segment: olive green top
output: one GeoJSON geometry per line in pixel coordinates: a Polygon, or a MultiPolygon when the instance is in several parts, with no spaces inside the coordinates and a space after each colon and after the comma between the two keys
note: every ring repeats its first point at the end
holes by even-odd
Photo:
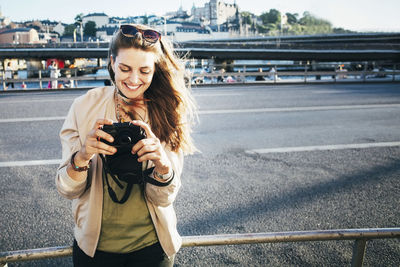
{"type": "MultiPolygon", "coordinates": [[[[103,190],[103,204],[102,221],[100,237],[98,244],[97,249],[102,251],[116,253],[129,253],[143,248],[158,242],[158,240],[152,220],[145,199],[142,186],[134,183],[130,196],[124,204],[115,203],[110,197],[107,189],[107,185],[104,181],[103,190]]],[[[108,178],[110,185],[115,192],[118,198],[121,199],[125,191],[126,183],[122,182],[124,189],[119,188],[110,176],[108,178]]]]}

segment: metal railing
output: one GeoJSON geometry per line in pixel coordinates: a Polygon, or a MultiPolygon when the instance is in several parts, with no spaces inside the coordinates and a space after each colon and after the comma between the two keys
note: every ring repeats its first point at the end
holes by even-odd
{"type": "Polygon", "coordinates": [[[191,77],[195,85],[197,79],[203,80],[204,78],[208,78],[211,84],[218,83],[218,77],[222,77],[224,83],[230,83],[227,77],[232,77],[232,83],[289,83],[302,82],[306,83],[321,82],[338,82],[338,80],[352,82],[365,82],[372,81],[372,78],[376,78],[374,81],[379,78],[390,77],[388,80],[380,79],[380,81],[396,82],[400,77],[400,70],[396,71],[386,72],[362,71],[351,71],[347,72],[333,71],[279,71],[273,73],[267,72],[227,72],[222,74],[220,73],[192,74],[191,77]],[[247,81],[246,77],[256,77],[258,76],[263,77],[263,81],[247,81]],[[298,77],[298,79],[292,80],[290,78],[286,79],[282,79],[281,77],[298,77]],[[327,77],[332,77],[328,80],[321,80],[322,76],[327,77]]]}
{"type": "MultiPolygon", "coordinates": [[[[400,238],[400,228],[369,228],[367,229],[351,229],[329,230],[300,231],[284,232],[255,233],[239,234],[206,235],[204,236],[184,236],[183,239],[182,247],[208,246],[245,244],[268,243],[304,242],[317,241],[344,240],[355,240],[353,250],[351,266],[359,267],[363,265],[364,257],[366,250],[367,241],[377,239],[400,238]]],[[[23,261],[27,261],[54,258],[72,256],[72,246],[63,246],[61,247],[54,247],[14,251],[0,252],[0,267],[6,267],[7,263],[23,261]]]]}
{"type": "MultiPolygon", "coordinates": [[[[225,83],[248,84],[257,83],[314,83],[323,82],[327,83],[346,82],[367,82],[371,81],[390,82],[400,81],[400,66],[395,64],[385,66],[387,70],[361,70],[353,71],[334,69],[330,70],[331,65],[320,65],[326,70],[315,70],[312,65],[270,65],[238,64],[223,66],[225,65],[213,65],[215,69],[210,72],[195,72],[195,66],[188,67],[186,75],[187,82],[196,85],[205,85],[225,83]],[[265,69],[275,68],[273,72],[269,71],[256,71],[261,65],[265,69]],[[228,67],[234,71],[220,72],[224,67],[228,67]],[[260,82],[256,77],[261,78],[260,82]]],[[[49,82],[54,81],[58,81],[58,85],[64,88],[79,88],[96,87],[110,80],[107,69],[103,67],[84,67],[86,68],[61,69],[59,70],[62,75],[58,78],[49,78],[50,70],[27,70],[28,76],[33,78],[24,78],[5,79],[4,71],[0,72],[0,83],[4,91],[8,83],[14,83],[14,89],[26,89],[21,87],[23,83],[30,89],[48,89],[49,82]],[[95,83],[91,86],[94,81],[100,81],[100,83],[95,83]],[[84,81],[89,81],[89,83],[81,83],[84,81]]],[[[197,66],[198,69],[202,67],[197,66]]]]}

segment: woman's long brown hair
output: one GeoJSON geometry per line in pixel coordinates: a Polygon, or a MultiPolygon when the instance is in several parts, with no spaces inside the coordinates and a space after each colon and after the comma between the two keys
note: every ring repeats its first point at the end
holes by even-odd
{"type": "MultiPolygon", "coordinates": [[[[114,36],[110,44],[108,69],[111,79],[115,84],[115,74],[112,69],[110,57],[117,58],[119,49],[124,48],[135,48],[155,53],[156,57],[155,70],[152,82],[149,88],[144,92],[144,98],[148,99],[148,114],[152,130],[159,139],[169,145],[172,151],[177,151],[181,148],[185,154],[193,153],[196,149],[191,138],[191,128],[196,117],[196,106],[189,89],[185,85],[184,78],[185,70],[177,55],[173,51],[172,45],[167,39],[162,37],[158,42],[152,44],[143,39],[141,34],[137,33],[134,37],[126,37],[119,30],[114,36]]],[[[133,25],[141,29],[150,29],[142,25],[133,25]]]]}

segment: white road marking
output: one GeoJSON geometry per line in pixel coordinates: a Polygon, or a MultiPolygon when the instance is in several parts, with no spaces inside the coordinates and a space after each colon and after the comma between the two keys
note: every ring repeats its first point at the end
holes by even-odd
{"type": "MultiPolygon", "coordinates": [[[[248,113],[264,113],[287,112],[314,111],[337,110],[363,109],[384,108],[399,108],[400,104],[369,104],[367,105],[349,105],[327,106],[321,106],[299,107],[293,107],[271,108],[266,108],[244,109],[233,109],[211,110],[200,110],[199,113],[200,115],[219,114],[225,114],[248,113]]],[[[44,121],[60,120],[64,120],[65,118],[63,115],[58,117],[47,117],[25,118],[18,118],[0,119],[0,123],[19,122],[44,121]]]]}
{"type": "Polygon", "coordinates": [[[266,113],[273,112],[287,112],[310,111],[315,111],[334,110],[338,110],[361,109],[384,108],[396,108],[400,107],[400,104],[368,104],[366,105],[348,105],[326,106],[321,106],[299,107],[293,107],[271,108],[267,108],[245,109],[236,109],[214,110],[200,110],[198,114],[220,114],[241,113],[257,113],[262,112],[266,113]]]}
{"type": "Polygon", "coordinates": [[[193,93],[193,96],[196,97],[206,97],[223,96],[240,96],[245,94],[241,93],[193,93]]]}
{"type": "MultiPolygon", "coordinates": [[[[5,99],[0,99],[0,104],[8,104],[27,103],[31,103],[52,102],[68,102],[73,101],[76,97],[71,98],[71,97],[67,98],[52,98],[32,99],[14,100],[10,101],[5,99]]],[[[243,93],[193,93],[194,98],[195,97],[205,97],[224,96],[241,96],[245,94],[243,93]]]]}
{"type": "Polygon", "coordinates": [[[58,117],[43,117],[25,118],[16,118],[4,119],[0,119],[0,123],[17,122],[25,122],[42,121],[46,121],[61,120],[65,120],[66,117],[64,116],[60,116],[58,117]]]}
{"type": "Polygon", "coordinates": [[[0,162],[0,167],[22,167],[26,166],[45,165],[50,165],[59,164],[61,163],[61,159],[52,159],[48,160],[40,160],[22,161],[14,161],[4,162],[0,162]]]}
{"type": "MultiPolygon", "coordinates": [[[[330,145],[314,146],[290,147],[271,148],[261,149],[246,150],[245,153],[250,154],[259,154],[278,153],[297,152],[318,151],[331,150],[354,149],[368,148],[381,147],[396,147],[400,146],[400,142],[380,142],[376,143],[371,143],[349,144],[330,145]]],[[[40,160],[22,161],[18,161],[0,162],[0,167],[20,167],[40,165],[56,165],[61,163],[61,159],[51,159],[49,160],[40,160]]]]}
{"type": "Polygon", "coordinates": [[[327,145],[315,146],[311,146],[289,147],[269,148],[259,149],[246,150],[245,153],[250,154],[261,154],[276,153],[299,152],[317,151],[332,150],[355,149],[369,148],[380,147],[395,147],[400,146],[400,142],[377,142],[375,143],[369,143],[349,144],[327,145]]]}
{"type": "Polygon", "coordinates": [[[6,100],[0,100],[0,104],[8,104],[25,103],[32,103],[49,102],[63,102],[72,101],[76,98],[46,98],[42,99],[33,99],[27,100],[29,99],[19,100],[8,101],[6,100]]]}

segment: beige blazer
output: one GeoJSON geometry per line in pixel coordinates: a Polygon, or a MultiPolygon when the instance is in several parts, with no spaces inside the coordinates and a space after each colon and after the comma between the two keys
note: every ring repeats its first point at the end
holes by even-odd
{"type": "MultiPolygon", "coordinates": [[[[91,167],[88,172],[88,178],[80,183],[70,178],[66,170],[72,154],[81,148],[89,131],[94,127],[96,119],[107,118],[116,121],[115,106],[113,99],[114,87],[109,86],[89,90],[86,94],[75,99],[71,107],[60,132],[62,148],[62,162],[58,169],[56,177],[56,186],[61,195],[72,200],[72,208],[75,224],[74,235],[80,248],[88,255],[93,257],[95,253],[100,234],[102,217],[103,186],[102,171],[102,162],[98,154],[93,157],[91,167]],[[90,187],[86,188],[89,180],[90,187]]],[[[181,184],[180,177],[183,165],[183,155],[182,151],[175,153],[163,144],[166,152],[172,164],[175,176],[172,182],[168,186],[160,187],[150,184],[146,184],[145,191],[145,197],[159,241],[165,253],[170,257],[180,249],[182,241],[176,227],[176,217],[173,204],[181,184]]],[[[152,168],[152,162],[147,166],[152,168]]]]}

